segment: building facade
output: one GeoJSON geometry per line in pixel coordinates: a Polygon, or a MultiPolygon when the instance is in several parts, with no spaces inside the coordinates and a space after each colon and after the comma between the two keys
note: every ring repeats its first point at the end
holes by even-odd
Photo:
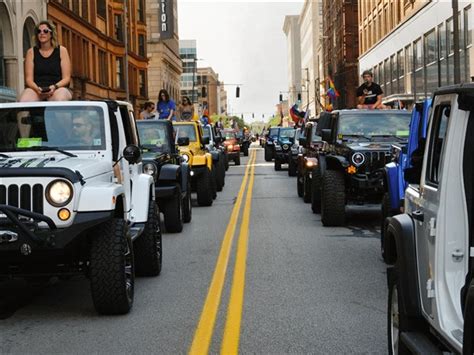
{"type": "Polygon", "coordinates": [[[288,99],[291,104],[298,103],[298,96],[301,95],[302,89],[302,84],[301,49],[301,41],[299,21],[299,15],[290,15],[285,17],[283,28],[283,31],[287,38],[287,47],[288,69],[288,81],[289,85],[288,92],[288,99]]]}
{"type": "Polygon", "coordinates": [[[302,100],[301,107],[305,110],[310,110],[310,116],[316,115],[321,109],[320,103],[321,101],[321,88],[320,83],[323,81],[324,75],[322,71],[322,32],[323,28],[322,11],[322,0],[305,0],[302,11],[299,17],[301,52],[302,82],[302,100]]]}
{"type": "Polygon", "coordinates": [[[179,101],[181,96],[180,89],[180,80],[183,69],[179,51],[178,18],[177,5],[177,1],[173,1],[173,11],[174,31],[173,38],[169,39],[162,39],[160,35],[160,0],[146,0],[147,45],[148,71],[148,95],[151,101],[157,101],[159,91],[163,88],[167,90],[173,100],[179,101]]]}
{"type": "Polygon", "coordinates": [[[46,0],[0,0],[0,102],[5,102],[16,101],[19,96],[24,89],[24,58],[27,50],[32,46],[35,27],[41,20],[46,19],[47,11],[47,4],[46,0]]]}
{"type": "Polygon", "coordinates": [[[227,115],[228,109],[227,90],[226,92],[225,87],[223,83],[221,82],[219,86],[219,109],[218,111],[220,115],[227,115]]]}
{"type": "Polygon", "coordinates": [[[340,95],[331,103],[334,109],[352,108],[356,106],[356,90],[358,86],[358,58],[359,54],[358,37],[358,0],[323,0],[323,45],[324,77],[332,79],[336,88],[340,95]]]}
{"type": "Polygon", "coordinates": [[[210,67],[204,68],[198,68],[197,71],[196,82],[199,110],[200,114],[204,113],[207,108],[209,116],[215,115],[220,113],[219,107],[220,105],[219,95],[220,91],[220,86],[218,74],[210,67]]]}
{"type": "Polygon", "coordinates": [[[125,3],[121,0],[48,0],[48,17],[57,27],[59,43],[67,48],[71,57],[72,65],[72,78],[71,87],[74,99],[95,99],[108,98],[125,100],[128,87],[130,101],[137,110],[148,99],[147,86],[147,31],[145,11],[145,0],[130,0],[125,3]],[[124,50],[126,40],[128,44],[128,51],[124,50]],[[126,70],[128,70],[128,82],[126,82],[126,70]]]}
{"type": "Polygon", "coordinates": [[[183,70],[181,77],[181,96],[186,96],[190,98],[191,102],[196,103],[198,95],[196,84],[197,70],[197,51],[196,40],[179,40],[179,51],[182,62],[183,70]]]}
{"type": "MultiPolygon", "coordinates": [[[[379,1],[371,8],[365,9],[360,20],[359,29],[365,30],[371,26],[379,27],[388,24],[385,31],[374,40],[364,39],[359,65],[359,72],[369,69],[373,71],[375,80],[381,85],[387,101],[391,99],[402,99],[410,103],[423,98],[432,94],[437,87],[453,84],[454,68],[454,52],[453,13],[450,1],[414,1],[408,12],[404,6],[399,6],[400,15],[390,22],[383,16],[379,18],[381,8],[391,5],[391,1],[379,1]]],[[[474,76],[474,51],[472,42],[474,18],[472,1],[459,1],[459,21],[461,69],[461,80],[465,82],[472,81],[474,76]]],[[[365,33],[360,36],[366,37],[365,33]]]]}

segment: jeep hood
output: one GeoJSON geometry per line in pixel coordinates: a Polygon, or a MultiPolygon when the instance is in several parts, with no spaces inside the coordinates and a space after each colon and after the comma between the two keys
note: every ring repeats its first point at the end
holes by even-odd
{"type": "Polygon", "coordinates": [[[92,159],[83,159],[75,157],[69,157],[57,155],[47,157],[43,156],[39,157],[13,157],[6,159],[0,159],[0,168],[22,168],[26,169],[43,168],[65,168],[71,170],[72,172],[79,171],[85,181],[89,178],[110,172],[112,168],[110,162],[92,159]]]}
{"type": "Polygon", "coordinates": [[[352,142],[347,144],[347,148],[352,150],[355,151],[390,151],[392,143],[384,142],[352,142]]]}

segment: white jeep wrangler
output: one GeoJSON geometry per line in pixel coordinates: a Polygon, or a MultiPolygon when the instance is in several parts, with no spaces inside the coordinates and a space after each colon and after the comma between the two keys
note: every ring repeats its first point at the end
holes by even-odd
{"type": "Polygon", "coordinates": [[[392,254],[392,265],[388,270],[388,344],[390,353],[433,353],[448,352],[473,354],[474,310],[474,209],[473,201],[474,187],[474,84],[465,84],[440,89],[434,94],[426,143],[412,159],[412,168],[405,171],[405,178],[409,183],[405,200],[405,213],[389,219],[387,231],[392,254]]]}
{"type": "Polygon", "coordinates": [[[132,308],[134,295],[134,274],[157,275],[161,272],[162,252],[159,213],[155,204],[153,178],[143,173],[137,132],[131,106],[125,102],[107,101],[71,101],[0,104],[0,277],[24,277],[28,278],[72,275],[84,272],[90,279],[93,303],[97,311],[104,314],[125,314],[132,308]]]}

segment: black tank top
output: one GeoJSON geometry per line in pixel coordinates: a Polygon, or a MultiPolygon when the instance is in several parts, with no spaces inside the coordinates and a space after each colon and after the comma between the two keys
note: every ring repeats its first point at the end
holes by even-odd
{"type": "Polygon", "coordinates": [[[58,82],[62,79],[61,62],[60,54],[60,50],[59,46],[54,48],[53,52],[50,56],[46,58],[41,55],[39,51],[39,48],[35,46],[34,49],[34,82],[40,87],[45,87],[56,84],[58,82]]]}

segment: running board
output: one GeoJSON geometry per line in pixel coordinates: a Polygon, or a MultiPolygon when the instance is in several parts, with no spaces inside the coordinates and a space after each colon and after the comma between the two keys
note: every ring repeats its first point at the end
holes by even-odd
{"type": "Polygon", "coordinates": [[[400,335],[400,339],[406,347],[410,350],[412,354],[443,354],[443,352],[431,342],[429,338],[420,332],[402,332],[400,335]]]}
{"type": "Polygon", "coordinates": [[[142,233],[143,233],[145,228],[145,224],[143,223],[137,223],[132,227],[130,228],[130,232],[132,241],[134,241],[139,237],[140,237],[142,233]]]}

